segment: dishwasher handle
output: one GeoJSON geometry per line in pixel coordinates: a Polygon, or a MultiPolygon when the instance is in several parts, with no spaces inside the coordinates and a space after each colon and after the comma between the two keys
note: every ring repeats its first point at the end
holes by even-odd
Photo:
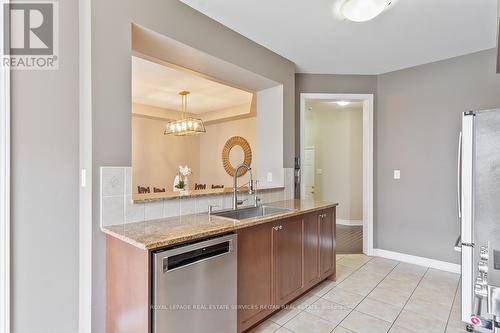
{"type": "Polygon", "coordinates": [[[185,252],[169,256],[163,258],[162,262],[163,264],[163,272],[165,273],[169,272],[199,263],[205,261],[213,259],[232,252],[233,249],[232,240],[227,240],[216,244],[204,246],[197,248],[189,250],[185,252]]]}

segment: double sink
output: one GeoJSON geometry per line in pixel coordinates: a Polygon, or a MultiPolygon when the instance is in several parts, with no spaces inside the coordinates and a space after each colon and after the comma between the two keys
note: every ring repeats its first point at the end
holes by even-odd
{"type": "Polygon", "coordinates": [[[236,210],[221,211],[217,212],[212,212],[211,215],[230,219],[235,220],[246,220],[244,219],[263,217],[274,215],[289,213],[293,211],[292,209],[274,207],[262,205],[254,207],[250,207],[240,208],[236,210]]]}

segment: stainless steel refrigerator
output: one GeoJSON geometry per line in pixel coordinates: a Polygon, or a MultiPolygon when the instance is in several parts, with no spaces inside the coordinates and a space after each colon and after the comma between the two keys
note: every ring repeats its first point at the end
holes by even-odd
{"type": "Polygon", "coordinates": [[[463,114],[462,129],[460,136],[458,172],[458,198],[459,216],[461,223],[461,235],[454,247],[461,252],[462,265],[461,270],[461,290],[462,320],[469,324],[467,328],[471,331],[473,327],[481,331],[491,331],[500,332],[500,155],[500,109],[467,112],[463,114]]]}

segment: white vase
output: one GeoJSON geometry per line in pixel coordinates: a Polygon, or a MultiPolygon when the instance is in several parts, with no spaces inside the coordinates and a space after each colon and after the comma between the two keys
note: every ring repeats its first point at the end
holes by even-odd
{"type": "Polygon", "coordinates": [[[177,192],[182,190],[177,187],[177,186],[180,182],[180,176],[178,175],[177,174],[174,180],[173,189],[173,191],[177,192]]]}
{"type": "Polygon", "coordinates": [[[188,176],[184,176],[184,190],[187,190],[185,191],[189,190],[189,185],[188,176]]]}

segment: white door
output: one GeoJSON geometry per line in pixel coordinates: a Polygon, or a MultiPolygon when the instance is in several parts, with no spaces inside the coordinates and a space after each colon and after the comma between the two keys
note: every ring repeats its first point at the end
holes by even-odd
{"type": "Polygon", "coordinates": [[[304,186],[304,199],[308,199],[312,200],[315,196],[314,191],[315,193],[315,171],[314,173],[315,167],[315,147],[307,147],[304,151],[303,170],[302,170],[304,186]]]}

